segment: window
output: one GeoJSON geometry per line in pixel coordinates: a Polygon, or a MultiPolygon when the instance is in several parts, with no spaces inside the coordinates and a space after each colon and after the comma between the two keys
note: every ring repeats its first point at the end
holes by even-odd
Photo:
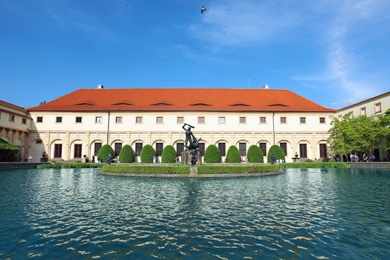
{"type": "Polygon", "coordinates": [[[95,119],[95,123],[102,123],[102,117],[101,116],[97,116],[95,119]]]}
{"type": "Polygon", "coordinates": [[[177,143],[176,146],[177,156],[181,156],[181,155],[184,150],[184,143],[177,143]]]}
{"type": "Polygon", "coordinates": [[[320,117],[319,120],[320,124],[325,124],[325,117],[320,117]]]}
{"type": "Polygon", "coordinates": [[[98,156],[98,153],[102,146],[102,143],[98,142],[96,142],[94,146],[94,155],[97,156],[98,156]]]}
{"type": "Polygon", "coordinates": [[[82,117],[76,117],[75,122],[78,123],[82,123],[82,117]]]}
{"type": "Polygon", "coordinates": [[[61,158],[62,156],[62,144],[55,144],[54,147],[54,158],[61,158]]]}
{"type": "Polygon", "coordinates": [[[266,124],[266,117],[260,117],[260,124],[266,124]]]}
{"type": "Polygon", "coordinates": [[[263,155],[263,156],[267,156],[267,144],[265,142],[261,142],[260,144],[259,142],[259,146],[262,151],[263,155]]]}
{"type": "Polygon", "coordinates": [[[365,116],[366,116],[366,108],[364,107],[360,109],[360,115],[365,116]]]}
{"type": "Polygon", "coordinates": [[[300,124],[305,124],[306,122],[306,118],[304,117],[300,117],[300,124]]]}
{"type": "Polygon", "coordinates": [[[327,158],[327,145],[325,144],[319,144],[320,154],[320,158],[327,158]]]}
{"type": "Polygon", "coordinates": [[[198,146],[199,144],[199,149],[201,157],[202,156],[204,156],[205,150],[205,143],[199,143],[198,146]]]}
{"type": "Polygon", "coordinates": [[[122,117],[116,117],[115,119],[115,123],[120,124],[122,123],[122,117]]]}
{"type": "Polygon", "coordinates": [[[157,156],[161,156],[163,151],[163,143],[156,143],[156,154],[157,156]]]}
{"type": "Polygon", "coordinates": [[[218,147],[220,151],[221,156],[226,156],[226,143],[218,143],[218,147]]]}
{"type": "Polygon", "coordinates": [[[56,123],[62,123],[62,117],[56,117],[56,123]]]}
{"type": "Polygon", "coordinates": [[[82,144],[75,144],[74,147],[74,158],[81,158],[82,156],[82,144]]]}
{"type": "Polygon", "coordinates": [[[36,121],[39,123],[42,123],[43,121],[43,117],[42,116],[38,116],[36,121]]]}
{"type": "Polygon", "coordinates": [[[225,117],[219,117],[218,119],[218,123],[221,124],[225,124],[225,117]]]}
{"type": "Polygon", "coordinates": [[[379,113],[382,112],[381,105],[381,103],[376,103],[375,106],[375,113],[379,113]]]}
{"type": "Polygon", "coordinates": [[[9,115],[9,120],[10,122],[14,122],[15,120],[15,116],[13,115],[9,115]]]}
{"type": "Polygon", "coordinates": [[[140,156],[141,151],[143,147],[143,144],[141,143],[136,143],[135,146],[135,150],[136,156],[140,156]]]}
{"type": "Polygon", "coordinates": [[[280,143],[280,146],[283,151],[286,157],[287,155],[287,143],[283,142],[284,143],[280,143]]]}
{"type": "Polygon", "coordinates": [[[177,124],[184,124],[184,117],[177,117],[177,124]]]}
{"type": "Polygon", "coordinates": [[[307,144],[300,144],[299,147],[300,154],[300,158],[307,158],[307,144]]]}
{"type": "Polygon", "coordinates": [[[26,125],[27,123],[27,119],[26,118],[22,118],[22,124],[26,125]]]}
{"type": "Polygon", "coordinates": [[[242,124],[246,124],[246,117],[240,117],[239,119],[239,123],[242,124]]]}
{"type": "Polygon", "coordinates": [[[286,121],[286,117],[280,117],[280,123],[282,124],[286,124],[287,120],[286,121]]]}
{"type": "Polygon", "coordinates": [[[205,118],[203,117],[198,117],[198,124],[204,124],[205,122],[205,118]]]}
{"type": "Polygon", "coordinates": [[[142,124],[143,120],[143,118],[141,117],[136,117],[136,124],[142,124]]]}
{"type": "Polygon", "coordinates": [[[241,156],[246,156],[246,143],[239,143],[239,151],[241,156]]]}
{"type": "Polygon", "coordinates": [[[122,148],[122,143],[115,143],[114,146],[115,150],[114,148],[115,156],[119,156],[120,152],[122,148]]]}
{"type": "Polygon", "coordinates": [[[163,117],[156,117],[156,124],[163,124],[163,117]]]}

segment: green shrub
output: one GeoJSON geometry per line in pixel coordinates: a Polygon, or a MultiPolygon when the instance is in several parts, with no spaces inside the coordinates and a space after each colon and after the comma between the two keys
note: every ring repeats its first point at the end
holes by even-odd
{"type": "Polygon", "coordinates": [[[2,139],[0,139],[0,162],[13,162],[18,159],[19,148],[9,143],[2,139]]]}
{"type": "Polygon", "coordinates": [[[176,159],[176,152],[175,148],[171,145],[168,145],[164,147],[162,154],[162,163],[175,163],[176,159]]]}
{"type": "Polygon", "coordinates": [[[133,174],[131,173],[140,174],[189,174],[190,172],[190,166],[188,165],[159,165],[154,166],[148,165],[149,166],[135,165],[103,165],[102,170],[102,172],[125,173],[133,174]]]}
{"type": "Polygon", "coordinates": [[[119,156],[119,162],[122,163],[131,163],[135,161],[135,156],[134,151],[130,145],[125,145],[121,150],[119,156]]]}
{"type": "Polygon", "coordinates": [[[111,154],[111,158],[113,159],[115,154],[114,151],[110,145],[106,144],[99,149],[98,153],[98,157],[99,157],[101,162],[103,163],[107,161],[106,160],[108,154],[111,154]]]}
{"type": "Polygon", "coordinates": [[[220,163],[221,161],[221,155],[220,151],[217,146],[213,145],[209,145],[206,150],[204,154],[204,161],[207,163],[220,163]]]}
{"type": "Polygon", "coordinates": [[[63,163],[61,164],[43,164],[37,165],[37,168],[40,169],[48,169],[52,168],[56,169],[61,168],[100,168],[104,165],[103,164],[91,163],[63,163]]]}
{"type": "Polygon", "coordinates": [[[232,146],[229,147],[226,158],[228,163],[240,163],[241,161],[241,156],[239,151],[237,147],[232,145],[232,146]]]}
{"type": "Polygon", "coordinates": [[[142,148],[140,158],[141,156],[141,162],[144,163],[153,163],[153,158],[156,154],[156,152],[154,148],[150,145],[146,145],[142,148]]]}
{"type": "Polygon", "coordinates": [[[305,162],[309,163],[314,161],[310,159],[306,159],[305,162]]]}
{"type": "Polygon", "coordinates": [[[276,160],[285,160],[285,155],[281,147],[277,145],[272,145],[269,150],[267,158],[269,164],[270,162],[271,164],[271,155],[273,155],[274,156],[276,160]]]}
{"type": "Polygon", "coordinates": [[[255,145],[251,145],[248,150],[247,156],[248,160],[248,162],[253,163],[263,163],[264,161],[263,154],[259,146],[255,145]]]}
{"type": "Polygon", "coordinates": [[[337,161],[333,158],[332,158],[327,161],[329,162],[335,162],[337,161]]]}
{"type": "Polygon", "coordinates": [[[261,164],[249,164],[229,165],[224,164],[220,165],[201,165],[197,166],[198,174],[224,174],[245,173],[250,173],[271,172],[279,172],[279,166],[277,165],[261,164]]]}
{"type": "Polygon", "coordinates": [[[350,165],[346,163],[340,162],[311,162],[307,163],[284,163],[279,165],[281,169],[282,168],[300,168],[304,169],[309,168],[350,168],[350,165]]]}

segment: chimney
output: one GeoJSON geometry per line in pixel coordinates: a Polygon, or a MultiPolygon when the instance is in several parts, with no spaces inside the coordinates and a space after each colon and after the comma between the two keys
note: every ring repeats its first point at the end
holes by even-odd
{"type": "Polygon", "coordinates": [[[265,86],[262,88],[267,89],[269,88],[268,85],[263,85],[265,86]]]}
{"type": "Polygon", "coordinates": [[[104,86],[99,84],[98,87],[98,89],[103,89],[104,87],[104,86]]]}

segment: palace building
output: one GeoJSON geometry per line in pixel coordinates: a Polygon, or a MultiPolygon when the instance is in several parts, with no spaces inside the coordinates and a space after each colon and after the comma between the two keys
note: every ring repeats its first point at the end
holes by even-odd
{"type": "Polygon", "coordinates": [[[335,110],[324,107],[288,90],[280,89],[271,89],[266,86],[260,89],[188,88],[150,88],[108,89],[100,85],[94,89],[80,89],[41,105],[27,109],[28,115],[32,120],[29,132],[29,153],[36,162],[45,151],[50,160],[79,160],[83,158],[96,156],[99,149],[106,144],[111,145],[117,155],[125,144],[131,145],[138,157],[143,146],[149,144],[155,148],[158,158],[166,145],[173,145],[179,156],[184,149],[185,132],[182,128],[183,124],[187,123],[195,127],[192,131],[197,138],[201,138],[200,149],[202,155],[209,144],[217,145],[224,159],[229,147],[233,145],[237,147],[244,159],[250,145],[258,145],[262,150],[266,160],[268,149],[275,144],[280,146],[285,151],[287,163],[297,153],[300,158],[318,159],[330,156],[327,140],[330,127],[330,116],[335,115],[335,110]]]}

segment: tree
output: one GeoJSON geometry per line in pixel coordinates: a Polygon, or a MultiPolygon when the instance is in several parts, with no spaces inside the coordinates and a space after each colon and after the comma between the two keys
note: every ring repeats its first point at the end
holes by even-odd
{"type": "Polygon", "coordinates": [[[232,145],[233,146],[230,146],[227,152],[227,157],[226,155],[227,162],[232,163],[240,163],[241,161],[241,156],[239,151],[237,147],[232,145]]]}
{"type": "Polygon", "coordinates": [[[175,148],[171,145],[168,145],[164,147],[162,154],[162,163],[175,163],[176,159],[176,152],[175,148]]]}
{"type": "Polygon", "coordinates": [[[154,148],[150,145],[146,145],[142,148],[140,158],[141,156],[141,162],[144,163],[153,163],[153,158],[156,154],[156,152],[154,148]]]}
{"type": "Polygon", "coordinates": [[[285,156],[284,152],[280,146],[278,145],[272,145],[269,150],[267,159],[269,163],[272,161],[271,158],[271,156],[275,156],[273,157],[277,160],[285,160],[285,156]]]}
{"type": "Polygon", "coordinates": [[[207,163],[220,163],[221,161],[221,155],[220,151],[217,146],[213,145],[209,145],[206,150],[204,156],[204,161],[207,163]]]}
{"type": "Polygon", "coordinates": [[[248,162],[253,163],[263,163],[264,161],[264,156],[259,146],[255,145],[251,145],[248,150],[247,156],[248,160],[248,162]]]}
{"type": "Polygon", "coordinates": [[[114,151],[110,145],[106,144],[104,145],[99,149],[98,153],[98,157],[99,157],[101,162],[104,162],[106,159],[109,153],[110,155],[111,153],[111,158],[114,158],[115,153],[114,152],[114,151]]]}
{"type": "Polygon", "coordinates": [[[131,163],[135,161],[135,156],[134,151],[130,145],[125,145],[121,150],[119,156],[119,162],[122,163],[131,163]]]}
{"type": "Polygon", "coordinates": [[[0,139],[0,162],[13,162],[18,159],[19,148],[9,143],[2,139],[0,139]]]}

